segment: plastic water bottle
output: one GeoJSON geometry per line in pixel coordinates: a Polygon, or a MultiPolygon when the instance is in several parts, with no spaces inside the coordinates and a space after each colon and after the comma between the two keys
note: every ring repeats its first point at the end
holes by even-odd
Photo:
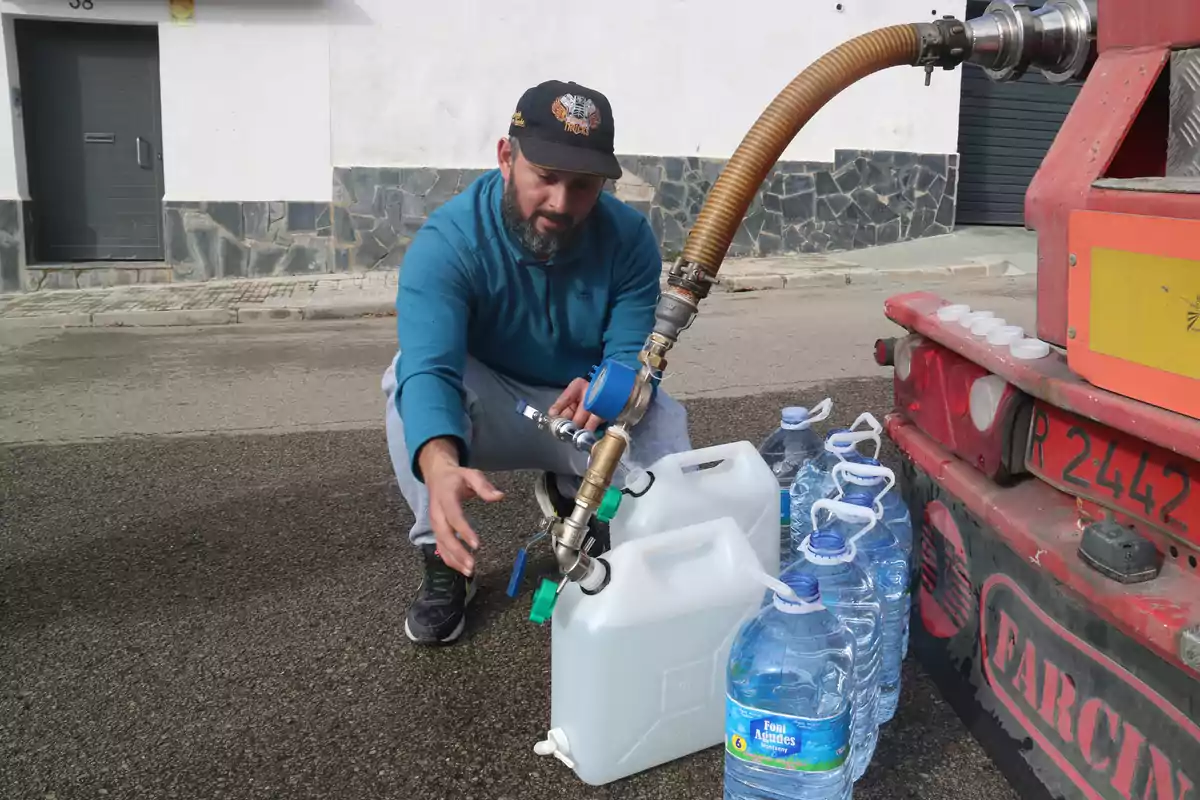
{"type": "MultiPolygon", "coordinates": [[[[834,478],[836,497],[852,489],[867,491],[878,504],[882,514],[879,523],[894,535],[904,550],[907,568],[907,581],[909,609],[913,610],[915,602],[913,590],[917,576],[918,559],[914,554],[914,533],[909,509],[898,491],[893,491],[896,481],[895,473],[872,458],[862,458],[853,463],[852,468],[840,470],[834,478]]],[[[903,629],[901,659],[907,656],[909,644],[909,628],[907,623],[903,629]]]]}
{"type": "Polygon", "coordinates": [[[843,461],[860,461],[864,458],[858,453],[857,448],[860,443],[869,441],[874,443],[876,460],[881,448],[881,437],[882,427],[871,414],[865,413],[859,417],[852,428],[832,431],[827,435],[821,454],[811,460],[799,470],[789,490],[791,526],[790,533],[790,549],[794,554],[804,538],[813,532],[810,514],[811,505],[817,500],[830,497],[836,489],[831,474],[833,466],[843,461]],[[858,425],[864,422],[870,423],[870,430],[856,431],[858,425]]]}
{"type": "MultiPolygon", "coordinates": [[[[856,640],[855,659],[855,705],[851,739],[850,776],[852,783],[862,777],[872,759],[877,742],[878,730],[876,721],[879,686],[881,631],[881,603],[866,561],[856,557],[855,545],[848,542],[836,528],[824,525],[803,540],[797,559],[780,577],[789,585],[803,575],[810,575],[819,581],[824,605],[848,627],[856,640]]],[[[875,527],[872,520],[864,530],[875,527]]],[[[810,515],[816,528],[815,512],[810,515]]]]}
{"type": "Polygon", "coordinates": [[[782,566],[789,562],[790,547],[791,505],[789,491],[799,469],[822,452],[822,443],[813,427],[815,423],[828,419],[832,405],[831,400],[827,398],[810,410],[799,406],[782,408],[780,426],[763,441],[759,448],[759,453],[775,475],[779,485],[780,499],[780,552],[784,560],[782,566]]]}
{"type": "Polygon", "coordinates": [[[854,661],[853,634],[823,603],[821,584],[813,575],[793,574],[786,585],[776,580],[771,602],[742,627],[731,648],[727,674],[724,800],[849,800],[853,786],[847,770],[854,708],[854,661]]]}
{"type": "MultiPolygon", "coordinates": [[[[881,664],[879,676],[879,697],[876,718],[877,725],[887,724],[894,716],[898,705],[904,656],[903,648],[908,629],[910,608],[907,561],[898,541],[889,529],[879,524],[881,515],[878,503],[871,495],[857,488],[835,501],[823,500],[814,504],[814,512],[827,511],[834,517],[830,525],[857,549],[856,558],[870,570],[881,604],[881,664]],[[864,523],[873,523],[861,536],[857,535],[864,523]]],[[[834,472],[850,467],[855,468],[860,465],[839,465],[834,472]]]]}

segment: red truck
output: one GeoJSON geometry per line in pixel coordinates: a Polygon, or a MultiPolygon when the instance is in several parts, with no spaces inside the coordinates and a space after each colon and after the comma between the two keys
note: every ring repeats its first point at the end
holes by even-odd
{"type": "Polygon", "coordinates": [[[1019,357],[988,317],[927,292],[891,296],[884,310],[907,334],[876,343],[876,362],[893,367],[895,404],[886,429],[903,454],[904,491],[920,540],[911,649],[1023,797],[1200,800],[1200,186],[1200,4],[1194,0],[1104,0],[1099,3],[1094,51],[1080,93],[1026,195],[1026,223],[1038,233],[1037,332],[1025,332],[1054,347],[1019,357]]]}
{"type": "Polygon", "coordinates": [[[583,553],[588,521],[601,504],[628,438],[626,428],[639,422],[672,347],[694,318],[757,191],[795,133],[836,93],[872,73],[903,65],[934,69],[981,68],[1001,82],[1037,68],[1052,84],[1083,83],[1026,196],[1026,222],[1038,233],[1037,331],[1015,332],[988,322],[987,309],[967,309],[925,291],[891,297],[885,313],[908,334],[876,343],[876,360],[894,368],[895,409],[887,416],[887,432],[902,452],[903,490],[920,537],[911,643],[916,655],[1023,796],[1127,800],[1200,800],[1200,288],[1200,0],[1048,0],[1035,9],[1023,2],[994,0],[979,17],[887,26],[846,41],[802,71],[763,111],[717,179],[670,273],[637,369],[606,362],[593,378],[584,406],[615,423],[590,450],[589,465],[571,515],[551,530],[563,576],[594,592],[606,586],[608,565],[583,553]]]}

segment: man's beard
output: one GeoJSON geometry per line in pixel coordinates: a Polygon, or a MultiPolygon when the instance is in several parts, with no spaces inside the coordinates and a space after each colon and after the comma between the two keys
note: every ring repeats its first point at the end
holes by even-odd
{"type": "Polygon", "coordinates": [[[514,184],[510,181],[505,189],[502,201],[502,216],[506,225],[517,237],[523,246],[540,260],[547,260],[563,250],[574,240],[578,232],[578,226],[569,215],[534,211],[528,219],[522,219],[514,184]],[[544,233],[537,229],[535,223],[539,217],[562,224],[564,228],[544,233]]]}

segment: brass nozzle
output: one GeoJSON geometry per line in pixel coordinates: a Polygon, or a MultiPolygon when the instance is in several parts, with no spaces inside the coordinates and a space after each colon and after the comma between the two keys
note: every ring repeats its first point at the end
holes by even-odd
{"type": "Polygon", "coordinates": [[[560,569],[568,578],[581,584],[585,590],[598,590],[608,579],[601,563],[582,552],[590,519],[600,504],[619,465],[628,444],[628,435],[623,426],[615,425],[607,430],[604,437],[593,446],[587,470],[575,499],[575,505],[570,516],[562,520],[561,535],[554,541],[554,550],[560,569]]]}
{"type": "Polygon", "coordinates": [[[575,499],[576,509],[566,521],[566,531],[564,543],[577,549],[581,546],[588,521],[600,504],[613,478],[628,444],[628,435],[621,426],[611,426],[592,449],[588,467],[582,479],[582,483],[575,499]]]}

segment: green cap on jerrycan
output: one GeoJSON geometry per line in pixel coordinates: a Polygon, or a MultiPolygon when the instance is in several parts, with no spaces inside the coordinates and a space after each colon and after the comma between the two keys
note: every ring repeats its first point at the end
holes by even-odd
{"type": "Polygon", "coordinates": [[[601,522],[606,524],[610,522],[616,514],[621,503],[622,497],[622,492],[614,487],[610,486],[606,491],[596,512],[596,518],[601,522]]]}
{"type": "Polygon", "coordinates": [[[543,579],[534,595],[530,612],[529,619],[538,624],[543,624],[551,618],[558,596],[556,583],[547,579],[543,579]]]}

